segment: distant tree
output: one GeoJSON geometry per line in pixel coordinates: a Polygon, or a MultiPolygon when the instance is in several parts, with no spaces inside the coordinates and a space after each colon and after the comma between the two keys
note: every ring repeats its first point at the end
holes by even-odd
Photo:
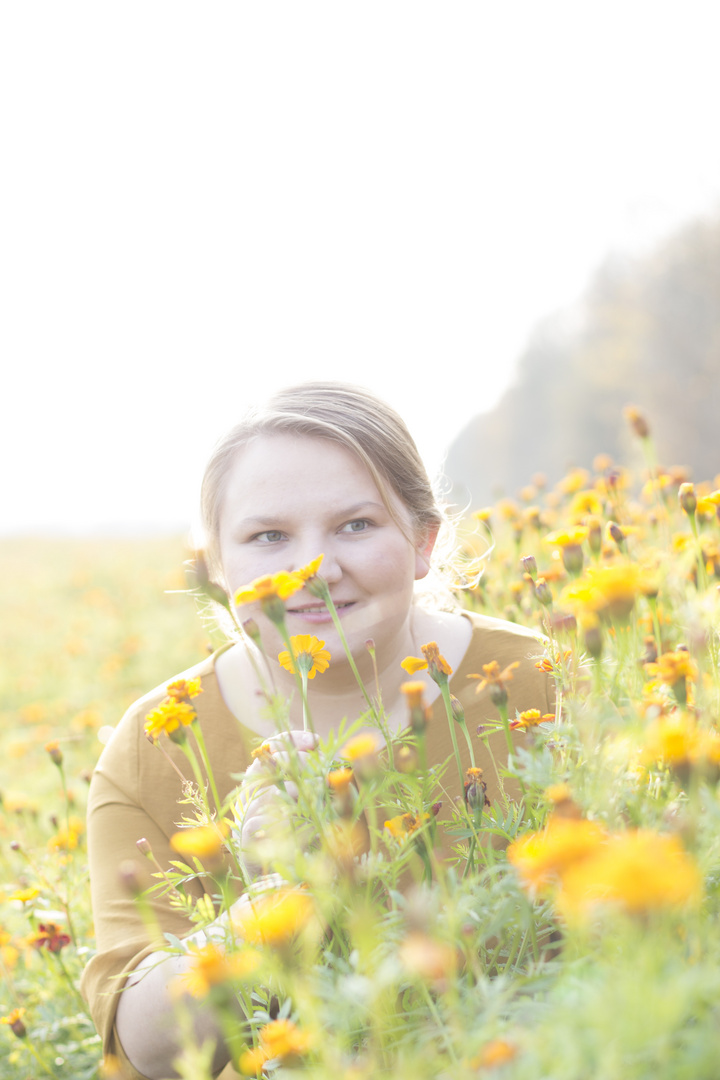
{"type": "Polygon", "coordinates": [[[512,495],[538,471],[555,483],[571,465],[590,465],[596,454],[604,452],[627,464],[632,446],[622,415],[623,406],[633,402],[649,417],[661,460],[667,465],[685,465],[697,479],[712,478],[720,471],[720,217],[691,222],[648,255],[641,258],[611,258],[601,267],[580,306],[551,318],[537,328],[519,362],[516,380],[493,410],[470,421],[449,450],[446,468],[456,502],[478,506],[500,493],[512,495]]]}

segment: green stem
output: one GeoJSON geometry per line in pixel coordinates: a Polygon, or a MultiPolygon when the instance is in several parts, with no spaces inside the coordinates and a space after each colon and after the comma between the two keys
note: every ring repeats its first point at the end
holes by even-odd
{"type": "Polygon", "coordinates": [[[445,708],[449,726],[454,753],[458,769],[461,792],[464,786],[464,772],[460,756],[455,730],[456,721],[453,712],[448,682],[446,677],[444,681],[439,683],[441,693],[445,708]]]}
{"type": "Polygon", "coordinates": [[[222,812],[222,802],[219,795],[215,780],[213,771],[210,763],[204,738],[199,722],[197,720],[192,723],[191,728],[195,737],[200,753],[211,787],[218,817],[220,817],[222,812]]]}
{"type": "Polygon", "coordinates": [[[284,618],[283,621],[274,623],[280,631],[290,658],[296,683],[300,692],[303,711],[303,729],[315,733],[309,706],[307,694],[307,673],[301,671],[295,655],[284,618]]]}
{"type": "Polygon", "coordinates": [[[322,598],[326,605],[333,621],[334,625],[342,644],[349,663],[359,687],[367,704],[369,709],[374,713],[375,709],[372,701],[368,694],[363,681],[360,675],[348,645],[341,622],[334,604],[331,597],[327,584],[323,582],[322,589],[322,598]]]}

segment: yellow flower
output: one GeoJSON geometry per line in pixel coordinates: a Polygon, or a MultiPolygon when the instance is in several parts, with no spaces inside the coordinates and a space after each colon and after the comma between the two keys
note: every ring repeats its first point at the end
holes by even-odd
{"type": "Polygon", "coordinates": [[[304,567],[292,572],[280,571],[272,575],[266,575],[255,580],[248,586],[243,587],[237,590],[234,598],[236,605],[280,599],[284,601],[302,588],[308,580],[315,576],[324,556],[320,555],[304,567]]]}
{"type": "Polygon", "coordinates": [[[159,706],[146,715],[144,730],[153,741],[162,733],[170,735],[182,726],[189,726],[196,718],[197,714],[190,701],[171,698],[165,698],[159,706]]]}
{"type": "Polygon", "coordinates": [[[348,767],[341,767],[328,773],[327,779],[328,785],[334,792],[342,793],[346,790],[352,781],[354,774],[352,769],[348,767]]]}
{"type": "Polygon", "coordinates": [[[245,979],[254,973],[261,964],[261,955],[253,949],[246,949],[228,954],[213,943],[200,947],[191,944],[189,951],[192,966],[175,979],[171,986],[173,996],[187,993],[196,998],[205,997],[213,987],[227,983],[237,979],[245,979]]]}
{"type": "Polygon", "coordinates": [[[260,1042],[258,1046],[243,1053],[239,1061],[240,1070],[246,1075],[256,1075],[268,1061],[291,1059],[307,1053],[313,1043],[310,1036],[301,1030],[289,1019],[278,1019],[269,1023],[260,1029],[259,1036],[260,1042]]]}
{"type": "Polygon", "coordinates": [[[277,1058],[281,1059],[306,1053],[310,1047],[312,1041],[309,1035],[301,1030],[290,1019],[279,1019],[271,1022],[260,1029],[259,1036],[261,1046],[266,1050],[271,1058],[277,1058]]]}
{"type": "Polygon", "coordinates": [[[201,679],[199,677],[189,680],[179,679],[172,682],[167,685],[166,690],[167,696],[171,699],[180,701],[184,699],[194,698],[199,694],[203,692],[201,684],[201,679]]]}
{"type": "Polygon", "coordinates": [[[603,842],[607,834],[599,824],[583,819],[578,820],[552,816],[546,830],[524,836],[512,843],[507,850],[507,860],[516,867],[525,884],[533,890],[542,890],[555,883],[560,875],[573,863],[586,857],[603,842]]]}
{"type": "Polygon", "coordinates": [[[170,841],[171,846],[175,851],[184,856],[195,856],[200,859],[212,860],[218,858],[223,850],[224,836],[228,829],[223,822],[222,825],[207,825],[183,829],[171,836],[170,841]]]}
{"type": "Polygon", "coordinates": [[[309,922],[314,912],[313,901],[306,892],[283,887],[271,894],[264,895],[254,900],[233,917],[234,925],[247,941],[255,944],[282,945],[300,932],[309,922]]]}
{"type": "Polygon", "coordinates": [[[505,684],[513,679],[513,671],[519,667],[519,661],[515,661],[501,671],[498,661],[493,661],[482,666],[483,675],[475,674],[470,674],[466,677],[480,680],[476,688],[476,693],[481,693],[484,689],[489,688],[490,699],[498,709],[502,709],[507,705],[508,696],[505,684]]]}
{"type": "Polygon", "coordinates": [[[438,814],[442,804],[439,802],[432,805],[432,813],[425,812],[421,814],[405,813],[384,821],[384,827],[395,841],[403,842],[438,814]]]}
{"type": "Polygon", "coordinates": [[[698,673],[697,666],[687,651],[683,650],[679,650],[665,653],[658,657],[657,662],[645,664],[645,670],[649,676],[657,678],[660,683],[670,686],[674,686],[683,679],[696,680],[698,673]]]}
{"type": "Polygon", "coordinates": [[[522,729],[541,724],[555,721],[555,714],[541,714],[538,709],[531,709],[520,713],[517,719],[510,722],[509,727],[515,729],[522,729]]]}
{"type": "Polygon", "coordinates": [[[633,608],[637,594],[654,592],[655,583],[651,576],[633,563],[618,563],[612,566],[594,567],[587,568],[585,576],[564,589],[563,600],[571,607],[581,610],[587,610],[600,614],[606,613],[612,617],[625,618],[633,608]]]}
{"type": "Polygon", "coordinates": [[[17,890],[6,898],[9,901],[18,901],[24,903],[26,903],[36,898],[40,894],[40,890],[36,887],[28,887],[26,888],[17,890]]]}
{"type": "Polygon", "coordinates": [[[13,1009],[7,1016],[0,1017],[0,1023],[8,1025],[18,1038],[23,1038],[26,1034],[26,1028],[22,1018],[26,1011],[23,1007],[13,1009]]]}
{"type": "MultiPolygon", "coordinates": [[[[323,673],[329,665],[331,655],[329,651],[324,648],[325,642],[312,635],[302,634],[290,637],[292,651],[299,669],[306,672],[309,679],[315,678],[316,673],[323,673]]],[[[279,653],[278,660],[282,667],[291,672],[295,670],[288,650],[279,653]]]]}
{"type": "Polygon", "coordinates": [[[431,642],[420,647],[424,658],[408,656],[401,662],[401,666],[410,676],[421,670],[428,670],[432,678],[446,677],[452,674],[452,669],[446,660],[440,653],[436,642],[431,642]]]}
{"type": "Polygon", "coordinates": [[[424,703],[423,698],[425,690],[425,683],[419,681],[410,681],[402,683],[400,688],[406,699],[406,702],[409,709],[424,708],[424,703]]]}
{"type": "Polygon", "coordinates": [[[372,757],[378,753],[381,743],[377,734],[373,732],[365,732],[355,736],[348,741],[343,748],[342,752],[342,756],[352,762],[372,757]]]}
{"type": "Polygon", "coordinates": [[[553,546],[560,547],[574,546],[581,545],[588,535],[588,527],[578,525],[568,529],[560,530],[550,533],[545,536],[545,542],[553,546]]]}
{"type": "Polygon", "coordinates": [[[603,504],[596,491],[592,489],[575,492],[570,505],[569,513],[573,523],[579,522],[590,516],[595,517],[601,517],[603,509],[603,504]]]}
{"type": "Polygon", "coordinates": [[[676,837],[661,835],[648,830],[632,830],[612,837],[603,845],[599,845],[584,859],[563,872],[560,905],[567,914],[583,913],[597,903],[613,903],[632,913],[643,913],[654,909],[699,903],[702,895],[702,879],[696,864],[684,850],[676,837]]]}

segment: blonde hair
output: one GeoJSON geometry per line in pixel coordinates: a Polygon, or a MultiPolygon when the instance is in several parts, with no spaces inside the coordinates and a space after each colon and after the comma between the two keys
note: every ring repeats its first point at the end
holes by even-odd
{"type": "Polygon", "coordinates": [[[391,489],[407,509],[415,537],[437,530],[446,519],[437,504],[433,488],[414,441],[401,417],[386,403],[364,388],[343,383],[318,381],[304,383],[284,389],[275,394],[263,405],[249,410],[245,417],[218,442],[206,467],[201,490],[201,517],[205,533],[206,555],[211,572],[222,572],[219,548],[220,521],[227,477],[238,452],[255,436],[279,432],[325,439],[339,443],[354,453],[369,470],[389,511],[395,517],[389,496],[391,489]]]}

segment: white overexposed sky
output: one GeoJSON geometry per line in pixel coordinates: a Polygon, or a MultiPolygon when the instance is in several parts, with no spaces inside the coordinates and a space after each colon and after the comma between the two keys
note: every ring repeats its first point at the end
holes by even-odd
{"type": "Polygon", "coordinates": [[[580,297],[595,268],[611,250],[642,250],[691,215],[720,208],[718,6],[714,1],[604,0],[427,3],[390,0],[191,4],[176,0],[25,2],[0,8],[0,256],[2,389],[0,533],[185,529],[193,516],[202,468],[215,439],[235,422],[246,404],[287,383],[325,377],[360,382],[386,397],[405,415],[431,468],[470,417],[491,407],[512,379],[515,362],[538,319],[580,297]]]}

